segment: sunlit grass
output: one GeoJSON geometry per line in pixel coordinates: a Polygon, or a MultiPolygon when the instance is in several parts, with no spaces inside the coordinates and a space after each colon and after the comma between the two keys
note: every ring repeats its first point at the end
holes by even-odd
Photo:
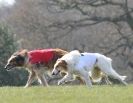
{"type": "Polygon", "coordinates": [[[24,89],[23,87],[1,87],[0,90],[0,103],[133,103],[133,85],[128,85],[130,86],[95,86],[91,88],[89,88],[85,86],[56,86],[46,87],[42,87],[36,86],[38,87],[32,87],[24,89]]]}

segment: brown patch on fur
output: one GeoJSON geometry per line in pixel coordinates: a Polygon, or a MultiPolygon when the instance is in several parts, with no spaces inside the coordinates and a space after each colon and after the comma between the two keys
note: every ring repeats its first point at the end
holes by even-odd
{"type": "Polygon", "coordinates": [[[26,56],[28,55],[28,50],[26,49],[22,50],[19,52],[20,55],[25,57],[26,56]]]}
{"type": "Polygon", "coordinates": [[[99,78],[102,77],[103,73],[100,69],[99,67],[95,67],[91,72],[92,74],[91,78],[94,79],[94,80],[99,78]]]}
{"type": "Polygon", "coordinates": [[[67,71],[67,64],[65,60],[57,60],[56,64],[57,64],[55,68],[61,67],[59,68],[63,70],[60,71],[65,71],[63,72],[67,71]]]}
{"type": "Polygon", "coordinates": [[[60,57],[58,58],[60,58],[69,52],[66,51],[58,48],[56,48],[55,50],[54,48],[54,53],[60,57]]]}
{"type": "Polygon", "coordinates": [[[54,55],[53,59],[47,64],[44,65],[49,68],[45,68],[51,71],[53,69],[54,65],[58,59],[62,57],[63,56],[68,53],[67,51],[57,48],[55,49],[53,49],[54,55]]]}

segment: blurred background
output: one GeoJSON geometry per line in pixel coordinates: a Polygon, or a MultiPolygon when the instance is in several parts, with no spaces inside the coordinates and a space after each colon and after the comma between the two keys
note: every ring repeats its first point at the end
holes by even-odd
{"type": "Polygon", "coordinates": [[[76,49],[83,51],[90,52],[96,52],[101,53],[112,58],[113,60],[113,66],[118,73],[122,75],[126,75],[127,77],[126,81],[129,83],[133,83],[133,0],[0,0],[0,85],[3,86],[7,85],[18,86],[24,85],[26,82],[28,73],[24,69],[20,70],[16,70],[8,72],[5,70],[3,68],[11,54],[16,51],[24,48],[30,50],[40,48],[61,48],[70,51],[76,49]]]}

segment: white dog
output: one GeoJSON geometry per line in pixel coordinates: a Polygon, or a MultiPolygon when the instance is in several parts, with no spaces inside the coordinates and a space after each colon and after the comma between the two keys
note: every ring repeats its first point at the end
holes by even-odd
{"type": "MultiPolygon", "coordinates": [[[[64,71],[67,72],[67,75],[64,76],[63,79],[62,79],[58,82],[58,86],[59,85],[65,82],[71,81],[73,78],[73,74],[81,76],[84,80],[86,84],[86,85],[91,86],[92,86],[91,80],[90,81],[90,76],[94,79],[96,78],[93,78],[95,76],[90,75],[89,77],[89,72],[93,71],[95,67],[100,68],[98,69],[102,72],[99,73],[105,73],[105,75],[107,75],[119,80],[119,81],[125,85],[127,85],[128,84],[124,81],[126,77],[127,76],[122,76],[117,73],[112,67],[111,61],[112,61],[111,59],[101,54],[97,53],[80,53],[79,51],[75,50],[65,55],[61,58],[57,60],[54,66],[54,68],[52,72],[53,75],[57,75],[60,71],[64,71]]],[[[97,73],[91,73],[93,74],[97,75],[97,73]]],[[[101,78],[100,76],[99,78],[101,78]]]]}

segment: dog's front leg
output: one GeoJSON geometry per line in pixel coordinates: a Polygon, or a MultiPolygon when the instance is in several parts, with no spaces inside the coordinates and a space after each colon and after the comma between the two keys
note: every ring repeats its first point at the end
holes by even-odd
{"type": "Polygon", "coordinates": [[[111,85],[112,84],[107,75],[104,75],[103,78],[105,81],[107,85],[111,85]]]}
{"type": "Polygon", "coordinates": [[[87,86],[92,87],[91,78],[90,80],[89,73],[85,71],[81,71],[80,74],[83,78],[87,86]]]}
{"type": "Polygon", "coordinates": [[[73,77],[72,74],[69,73],[62,78],[64,79],[61,79],[58,83],[58,85],[64,84],[64,83],[69,81],[72,80],[73,77]]]}
{"type": "Polygon", "coordinates": [[[29,87],[35,78],[35,72],[31,71],[33,72],[30,72],[27,82],[24,88],[25,88],[29,87]]]}

